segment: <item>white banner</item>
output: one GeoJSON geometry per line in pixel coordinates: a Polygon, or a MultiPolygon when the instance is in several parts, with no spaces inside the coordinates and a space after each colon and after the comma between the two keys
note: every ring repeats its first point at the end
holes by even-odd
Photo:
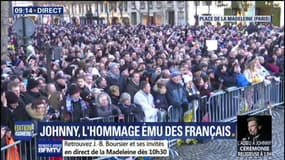
{"type": "Polygon", "coordinates": [[[168,140],[63,140],[63,144],[62,149],[63,157],[89,157],[114,156],[118,157],[135,156],[139,156],[162,157],[169,157],[168,140]]]}
{"type": "Polygon", "coordinates": [[[218,46],[218,44],[217,40],[206,40],[206,44],[207,48],[208,51],[212,51],[217,50],[218,46]]]}

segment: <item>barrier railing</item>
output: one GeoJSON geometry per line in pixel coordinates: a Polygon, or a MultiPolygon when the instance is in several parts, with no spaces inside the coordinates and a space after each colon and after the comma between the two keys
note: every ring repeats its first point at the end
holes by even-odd
{"type": "Polygon", "coordinates": [[[199,100],[199,108],[195,114],[197,115],[197,121],[205,121],[207,119],[211,122],[226,121],[230,121],[235,120],[237,115],[251,114],[255,114],[269,109],[272,107],[278,106],[284,104],[284,81],[272,81],[269,85],[263,82],[256,84],[243,88],[232,87],[225,90],[216,92],[207,98],[203,97],[199,100]],[[203,109],[206,103],[206,109],[203,109]]]}

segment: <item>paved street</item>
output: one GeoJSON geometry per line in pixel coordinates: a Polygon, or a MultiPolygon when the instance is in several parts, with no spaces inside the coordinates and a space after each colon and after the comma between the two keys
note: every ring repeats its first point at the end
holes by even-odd
{"type": "MultiPolygon", "coordinates": [[[[272,157],[260,158],[239,158],[236,156],[237,144],[236,140],[217,140],[208,142],[203,144],[189,145],[184,145],[177,148],[177,150],[180,155],[182,160],[236,160],[234,159],[241,160],[255,160],[259,159],[278,160],[283,160],[284,158],[284,109],[274,109],[273,114],[273,123],[272,121],[273,129],[272,133],[273,143],[273,155],[272,157]]],[[[178,160],[179,158],[175,159],[178,160]]]]}

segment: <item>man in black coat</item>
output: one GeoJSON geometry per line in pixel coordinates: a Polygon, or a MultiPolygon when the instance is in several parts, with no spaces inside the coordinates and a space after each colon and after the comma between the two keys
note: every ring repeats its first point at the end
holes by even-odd
{"type": "Polygon", "coordinates": [[[1,125],[7,126],[11,129],[13,134],[14,134],[14,125],[16,121],[25,121],[29,120],[29,117],[25,109],[25,106],[20,106],[19,99],[17,95],[13,92],[8,92],[4,95],[6,95],[7,102],[7,106],[2,106],[1,109],[1,125]]]}
{"type": "Polygon", "coordinates": [[[248,127],[248,133],[249,133],[246,137],[241,140],[245,140],[250,141],[254,144],[258,141],[271,141],[272,137],[271,139],[270,134],[266,133],[265,129],[264,131],[264,127],[261,123],[260,119],[256,117],[251,117],[247,119],[248,127]]]}
{"type": "Polygon", "coordinates": [[[23,99],[26,105],[33,102],[33,101],[42,97],[41,93],[40,92],[40,82],[37,80],[33,79],[29,79],[28,82],[27,88],[28,92],[27,93],[24,97],[23,99]]]}

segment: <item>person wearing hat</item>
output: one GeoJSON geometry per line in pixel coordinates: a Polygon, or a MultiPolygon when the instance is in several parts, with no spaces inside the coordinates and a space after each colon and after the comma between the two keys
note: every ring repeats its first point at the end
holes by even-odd
{"type": "MultiPolygon", "coordinates": [[[[19,97],[13,92],[9,91],[5,93],[5,94],[7,105],[7,107],[1,107],[1,125],[4,125],[9,127],[12,131],[13,134],[14,132],[14,127],[15,121],[22,121],[29,120],[27,113],[25,110],[25,106],[20,106],[19,99],[19,97]]],[[[3,105],[5,105],[4,103],[3,105]]]]}
{"type": "Polygon", "coordinates": [[[170,77],[171,77],[169,81],[168,81],[166,85],[167,89],[166,96],[169,103],[171,105],[174,107],[173,114],[170,116],[172,116],[172,120],[171,121],[177,122],[181,121],[183,114],[184,111],[188,110],[188,106],[189,102],[187,98],[187,93],[182,84],[181,83],[182,77],[181,79],[181,74],[178,70],[174,69],[175,70],[172,70],[170,77]]]}
{"type": "Polygon", "coordinates": [[[119,64],[117,63],[111,62],[113,63],[110,63],[109,67],[109,71],[108,71],[106,79],[109,85],[112,86],[110,85],[115,85],[119,86],[120,90],[123,90],[124,79],[122,75],[121,77],[119,66],[119,64]]]}
{"type": "Polygon", "coordinates": [[[34,100],[40,98],[42,96],[40,92],[40,82],[38,80],[34,79],[29,79],[28,81],[27,88],[27,92],[23,99],[26,105],[27,104],[32,103],[34,100]]]}
{"type": "Polygon", "coordinates": [[[88,109],[87,102],[82,99],[80,95],[81,88],[76,84],[74,83],[70,85],[67,96],[64,98],[63,102],[64,110],[63,108],[63,113],[64,121],[69,121],[78,122],[83,118],[88,116],[88,109]]]}
{"type": "Polygon", "coordinates": [[[112,103],[110,96],[106,93],[105,92],[100,92],[96,98],[96,117],[105,117],[114,116],[118,116],[118,120],[123,120],[124,118],[124,117],[121,111],[118,106],[117,106],[113,104],[112,103]]]}

